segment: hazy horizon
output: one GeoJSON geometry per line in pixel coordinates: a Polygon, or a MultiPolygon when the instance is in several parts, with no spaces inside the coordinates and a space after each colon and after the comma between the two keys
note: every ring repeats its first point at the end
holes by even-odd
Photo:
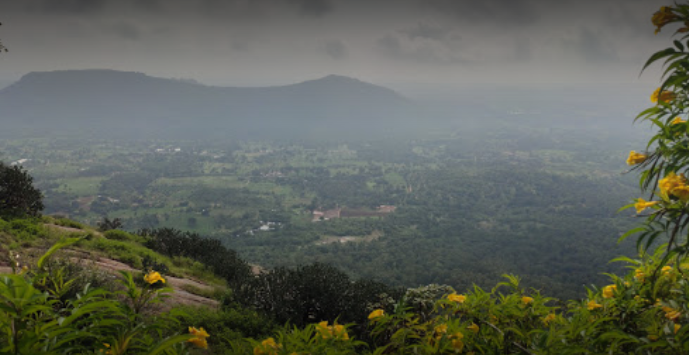
{"type": "Polygon", "coordinates": [[[480,83],[514,84],[537,83],[657,83],[655,72],[639,77],[641,66],[651,53],[664,47],[674,28],[670,26],[654,37],[650,17],[665,1],[550,1],[540,0],[491,1],[403,0],[352,1],[334,0],[207,0],[195,2],[145,0],[51,1],[39,0],[17,1],[0,0],[0,38],[10,51],[0,56],[0,84],[10,84],[28,72],[73,69],[108,69],[142,72],[155,77],[194,79],[206,85],[227,86],[260,86],[292,84],[333,74],[342,75],[385,86],[464,85],[480,83]]]}

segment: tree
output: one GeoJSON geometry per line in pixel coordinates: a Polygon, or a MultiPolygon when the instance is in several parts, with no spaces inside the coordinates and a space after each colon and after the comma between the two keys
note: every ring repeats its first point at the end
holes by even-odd
{"type": "Polygon", "coordinates": [[[120,229],[123,225],[122,220],[119,218],[115,218],[112,220],[104,216],[103,221],[97,223],[98,228],[101,232],[105,232],[109,230],[120,229]]]}
{"type": "Polygon", "coordinates": [[[42,200],[43,196],[40,190],[33,186],[33,179],[23,167],[15,166],[7,166],[0,162],[0,215],[10,216],[14,217],[27,215],[32,216],[39,216],[44,207],[42,200]]]}
{"type": "MultiPolygon", "coordinates": [[[[0,41],[0,52],[8,52],[8,48],[3,45],[1,39],[0,41]]],[[[0,26],[2,25],[0,22],[0,26]]]]}

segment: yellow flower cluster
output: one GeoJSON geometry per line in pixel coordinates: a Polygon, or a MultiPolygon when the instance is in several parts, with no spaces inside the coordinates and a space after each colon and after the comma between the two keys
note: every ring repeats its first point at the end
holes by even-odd
{"type": "Polygon", "coordinates": [[[455,293],[453,293],[447,296],[448,300],[449,300],[453,302],[460,303],[460,304],[465,302],[466,298],[466,296],[464,295],[459,295],[455,293]]]}
{"type": "Polygon", "coordinates": [[[281,345],[276,343],[274,339],[271,337],[262,341],[260,345],[256,346],[253,351],[253,355],[277,355],[281,345]]]}
{"type": "Polygon", "coordinates": [[[164,278],[158,272],[152,271],[144,276],[144,281],[150,284],[153,284],[159,281],[163,283],[165,283],[166,282],[164,278]]]}
{"type": "Polygon", "coordinates": [[[368,319],[373,322],[377,321],[380,318],[384,316],[384,310],[380,309],[376,309],[378,310],[375,310],[369,314],[368,319]]]}
{"type": "Polygon", "coordinates": [[[635,272],[635,276],[634,276],[638,281],[643,283],[645,278],[645,273],[640,269],[636,269],[635,272]]]}
{"type": "Polygon", "coordinates": [[[450,336],[452,349],[453,348],[456,352],[460,352],[463,350],[464,344],[462,340],[464,336],[461,332],[457,332],[450,336]]]}
{"type": "Polygon", "coordinates": [[[670,195],[673,195],[677,197],[681,200],[686,202],[689,198],[689,188],[686,177],[682,174],[677,175],[673,172],[670,172],[665,178],[661,179],[658,183],[661,195],[666,198],[670,195]]]}
{"type": "Polygon", "coordinates": [[[595,300],[592,300],[587,303],[587,309],[591,311],[597,309],[597,308],[601,308],[603,307],[602,305],[597,303],[595,300]]]}
{"type": "Polygon", "coordinates": [[[321,335],[323,339],[327,339],[332,338],[343,340],[349,340],[348,333],[343,325],[335,324],[329,327],[327,321],[319,322],[316,327],[317,331],[321,335]]]}
{"type": "Polygon", "coordinates": [[[532,297],[524,296],[521,299],[523,304],[526,305],[527,305],[533,302],[533,298],[532,297]]]}
{"type": "Polygon", "coordinates": [[[435,335],[435,339],[438,340],[444,336],[447,332],[447,324],[442,324],[440,325],[435,327],[434,330],[435,335]]]}
{"type": "Polygon", "coordinates": [[[686,120],[682,120],[679,116],[677,117],[676,117],[671,121],[671,125],[675,125],[684,123],[688,122],[686,120]]]}
{"type": "Polygon", "coordinates": [[[654,26],[656,26],[655,35],[661,31],[661,28],[670,23],[678,18],[678,16],[672,12],[672,8],[668,6],[662,6],[659,11],[654,13],[651,20],[654,26]]]}
{"type": "Polygon", "coordinates": [[[604,298],[610,298],[614,297],[614,293],[616,289],[617,291],[617,286],[615,285],[608,285],[603,288],[603,290],[602,294],[604,298]]]}
{"type": "Polygon", "coordinates": [[[635,151],[631,151],[628,158],[627,159],[627,164],[631,166],[639,164],[644,162],[648,157],[646,154],[640,153],[636,153],[635,151]]]}
{"type": "Polygon", "coordinates": [[[661,94],[660,89],[661,88],[657,88],[653,93],[650,98],[651,102],[656,103],[660,101],[666,103],[670,102],[676,98],[676,94],[675,93],[671,91],[663,90],[661,94]]]}
{"type": "Polygon", "coordinates": [[[200,348],[204,349],[208,349],[207,339],[210,335],[205,331],[203,327],[198,329],[194,327],[189,327],[188,329],[190,334],[194,335],[194,337],[186,341],[189,342],[200,348]]]}
{"type": "Polygon", "coordinates": [[[670,320],[675,321],[681,316],[681,312],[680,311],[670,307],[664,306],[662,308],[663,312],[665,312],[665,318],[669,319],[670,320]]]}
{"type": "Polygon", "coordinates": [[[104,351],[103,349],[99,350],[99,353],[107,355],[112,355],[112,350],[110,350],[111,345],[107,343],[103,343],[103,345],[107,350],[104,351]]]}

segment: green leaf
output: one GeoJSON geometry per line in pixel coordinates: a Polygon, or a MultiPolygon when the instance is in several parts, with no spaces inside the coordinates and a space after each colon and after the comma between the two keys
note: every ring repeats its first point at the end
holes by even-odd
{"type": "Polygon", "coordinates": [[[680,41],[676,40],[674,40],[675,47],[681,51],[684,51],[684,47],[680,41]]]}
{"type": "MultiPolygon", "coordinates": [[[[641,232],[646,230],[646,228],[644,227],[639,227],[630,230],[623,234],[618,240],[618,244],[620,243],[628,237],[633,234],[641,232]]],[[[615,260],[617,259],[613,259],[613,261],[615,260]]]]}
{"type": "Polygon", "coordinates": [[[677,53],[674,48],[667,48],[665,49],[657,52],[652,55],[644,65],[641,71],[642,72],[651,64],[660,59],[673,54],[677,53]]]}
{"type": "Polygon", "coordinates": [[[38,260],[37,264],[38,268],[42,268],[44,264],[50,256],[60,249],[68,246],[74,244],[83,239],[83,237],[79,237],[77,238],[68,238],[60,241],[55,244],[38,260]]]}
{"type": "Polygon", "coordinates": [[[155,355],[162,352],[175,345],[179,343],[185,342],[190,339],[194,337],[193,335],[189,334],[182,335],[178,335],[167,339],[159,344],[153,349],[148,352],[149,355],[155,355]]]}

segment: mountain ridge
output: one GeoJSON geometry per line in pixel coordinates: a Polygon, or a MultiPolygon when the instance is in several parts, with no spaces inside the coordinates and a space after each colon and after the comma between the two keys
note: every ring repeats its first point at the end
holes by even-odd
{"type": "Polygon", "coordinates": [[[35,129],[43,124],[63,126],[68,131],[88,131],[95,135],[179,137],[194,131],[200,139],[221,131],[227,134],[244,136],[252,135],[273,137],[277,135],[310,135],[314,133],[333,133],[351,129],[350,125],[364,124],[376,132],[409,119],[413,106],[411,101],[390,89],[345,76],[333,75],[293,84],[264,87],[237,87],[209,86],[184,80],[152,77],[140,72],[126,72],[107,69],[87,69],[27,73],[18,81],[0,91],[0,104],[3,108],[0,117],[12,130],[41,136],[44,132],[35,129]],[[134,130],[124,129],[123,124],[133,126],[134,130]]]}

